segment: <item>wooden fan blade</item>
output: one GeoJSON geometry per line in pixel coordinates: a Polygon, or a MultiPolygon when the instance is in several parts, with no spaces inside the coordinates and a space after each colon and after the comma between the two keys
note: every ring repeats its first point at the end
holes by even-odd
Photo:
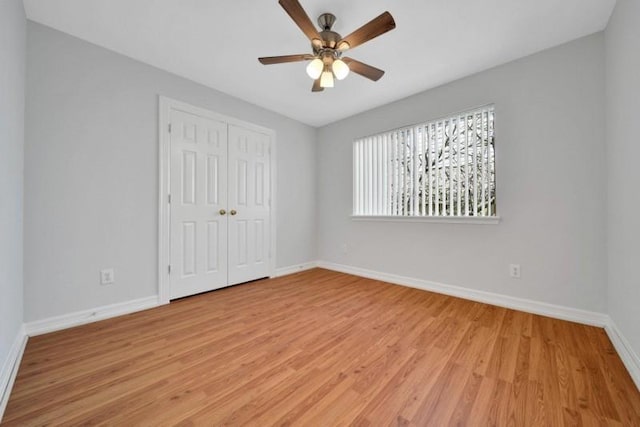
{"type": "Polygon", "coordinates": [[[298,54],[294,55],[276,56],[268,57],[264,57],[258,58],[259,62],[265,65],[269,65],[282,63],[295,62],[309,60],[314,59],[314,56],[309,54],[298,54]]]}
{"type": "Polygon", "coordinates": [[[279,0],[279,3],[296,24],[311,41],[318,40],[314,43],[321,44],[321,37],[316,28],[298,1],[299,0],[279,0]]]}
{"type": "Polygon", "coordinates": [[[319,78],[315,80],[314,81],[312,88],[312,92],[319,92],[324,90],[324,88],[320,86],[320,78],[319,78]]]}
{"type": "Polygon", "coordinates": [[[344,57],[340,59],[342,59],[348,66],[351,71],[374,81],[378,80],[384,75],[385,71],[379,69],[348,57],[344,57]]]}
{"type": "Polygon", "coordinates": [[[395,28],[396,24],[392,16],[389,12],[385,12],[380,15],[342,39],[338,44],[338,49],[343,51],[358,46],[395,28]]]}

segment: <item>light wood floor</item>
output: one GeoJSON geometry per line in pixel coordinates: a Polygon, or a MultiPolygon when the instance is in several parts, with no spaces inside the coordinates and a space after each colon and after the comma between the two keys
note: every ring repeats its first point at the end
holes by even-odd
{"type": "Polygon", "coordinates": [[[333,272],[318,269],[293,275],[229,288],[177,301],[167,306],[33,338],[29,341],[3,421],[7,425],[212,425],[303,425],[308,426],[449,425],[611,425],[640,426],[640,395],[602,329],[547,318],[333,272]]]}

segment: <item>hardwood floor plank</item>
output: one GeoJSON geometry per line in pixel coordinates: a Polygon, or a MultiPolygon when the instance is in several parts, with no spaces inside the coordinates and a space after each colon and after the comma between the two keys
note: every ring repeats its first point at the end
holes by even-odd
{"type": "Polygon", "coordinates": [[[448,425],[463,426],[469,423],[469,416],[479,391],[483,376],[475,373],[472,373],[468,378],[461,395],[448,422],[448,425]]]}
{"type": "Polygon", "coordinates": [[[445,425],[453,413],[459,400],[460,400],[470,371],[464,367],[453,363],[448,363],[440,373],[436,381],[430,389],[429,393],[425,395],[420,406],[411,420],[415,424],[421,426],[440,426],[445,425]]]}
{"type": "MultiPolygon", "coordinates": [[[[536,381],[529,381],[526,385],[527,400],[525,406],[525,419],[527,420],[527,424],[533,426],[544,426],[549,425],[547,418],[545,404],[546,404],[544,396],[544,389],[543,385],[536,381]]],[[[552,402],[548,403],[552,405],[552,402]]]]}
{"type": "Polygon", "coordinates": [[[603,329],[572,323],[321,269],[315,269],[288,276],[249,283],[175,301],[162,307],[32,338],[28,342],[2,424],[9,426],[70,425],[255,425],[417,426],[434,425],[640,425],[640,395],[603,329]]]}

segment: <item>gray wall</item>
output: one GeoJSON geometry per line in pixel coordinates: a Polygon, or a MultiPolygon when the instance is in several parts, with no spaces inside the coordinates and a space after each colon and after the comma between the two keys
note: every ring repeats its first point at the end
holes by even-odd
{"type": "Polygon", "coordinates": [[[315,260],[315,129],[274,113],[35,23],[29,22],[27,49],[27,96],[25,162],[25,320],[30,321],[157,294],[157,258],[158,94],[163,95],[273,129],[277,132],[277,266],[282,267],[315,260]],[[114,266],[116,283],[109,286],[99,286],[99,269],[114,266]]]}
{"type": "Polygon", "coordinates": [[[10,350],[22,325],[23,315],[23,176],[25,57],[26,23],[22,0],[2,0],[0,4],[0,373],[10,350]]]}
{"type": "Polygon", "coordinates": [[[631,345],[636,354],[640,356],[640,281],[636,268],[640,259],[640,223],[637,218],[640,211],[640,168],[638,164],[640,157],[640,121],[637,116],[640,108],[640,2],[636,0],[618,0],[617,4],[606,31],[606,79],[608,187],[608,312],[631,345]]]}
{"type": "Polygon", "coordinates": [[[338,122],[320,129],[318,145],[318,259],[363,268],[577,308],[604,312],[606,308],[605,226],[604,63],[604,37],[598,33],[338,122]],[[352,221],[349,217],[352,207],[352,140],[357,137],[427,120],[488,103],[496,103],[497,188],[498,208],[502,221],[499,225],[368,222],[352,221]],[[510,279],[508,272],[509,263],[521,263],[522,279],[510,279]],[[342,244],[347,244],[347,254],[342,251],[342,244]]]}

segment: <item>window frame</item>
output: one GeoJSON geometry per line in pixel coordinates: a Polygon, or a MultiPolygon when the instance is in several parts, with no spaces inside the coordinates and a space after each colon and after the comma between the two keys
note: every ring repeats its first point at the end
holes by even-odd
{"type": "Polygon", "coordinates": [[[438,118],[430,119],[414,124],[406,125],[374,133],[369,135],[356,138],[352,141],[352,156],[351,160],[352,168],[352,203],[350,219],[354,221],[395,222],[421,222],[444,223],[473,224],[498,224],[502,221],[498,211],[497,201],[498,197],[498,173],[497,168],[498,160],[495,115],[496,117],[496,107],[494,103],[488,103],[473,108],[469,108],[448,114],[438,118]],[[445,216],[441,215],[378,215],[356,214],[356,197],[358,193],[355,147],[357,143],[368,138],[379,137],[388,134],[410,130],[414,131],[420,127],[435,125],[460,118],[483,113],[485,111],[491,111],[492,115],[491,127],[492,131],[493,167],[493,181],[488,181],[493,187],[493,192],[495,207],[494,213],[490,216],[458,215],[445,216]]]}

